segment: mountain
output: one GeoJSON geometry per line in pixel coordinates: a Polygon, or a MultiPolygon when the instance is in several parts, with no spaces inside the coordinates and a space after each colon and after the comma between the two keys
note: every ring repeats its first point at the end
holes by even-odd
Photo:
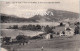
{"type": "Polygon", "coordinates": [[[2,14],[1,12],[0,16],[1,20],[0,22],[3,23],[17,23],[30,22],[37,22],[34,20],[30,20],[26,18],[22,18],[12,15],[2,14]]]}
{"type": "Polygon", "coordinates": [[[1,19],[1,22],[4,23],[20,23],[23,22],[21,23],[26,22],[57,22],[62,21],[67,19],[70,20],[77,20],[79,18],[79,14],[77,13],[72,12],[68,11],[57,10],[53,9],[48,9],[46,12],[46,14],[42,16],[43,15],[34,15],[33,17],[29,18],[22,18],[12,15],[0,14],[1,16],[0,15],[1,19]]]}
{"type": "Polygon", "coordinates": [[[35,20],[39,22],[57,22],[62,21],[67,19],[72,20],[77,20],[79,18],[79,14],[77,13],[67,11],[57,10],[52,9],[48,9],[46,12],[46,15],[42,16],[38,15],[34,16],[31,18],[29,19],[35,20]]]}

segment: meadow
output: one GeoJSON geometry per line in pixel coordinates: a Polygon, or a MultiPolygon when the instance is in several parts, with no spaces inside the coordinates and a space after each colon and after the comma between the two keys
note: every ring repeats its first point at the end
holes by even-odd
{"type": "Polygon", "coordinates": [[[3,47],[6,47],[10,50],[8,51],[13,51],[12,49],[13,47],[14,51],[41,51],[42,51],[42,47],[43,47],[43,51],[79,51],[80,47],[80,35],[76,35],[71,37],[65,37],[67,38],[63,37],[57,37],[52,39],[48,39],[47,41],[47,39],[43,39],[39,40],[40,39],[36,40],[30,40],[28,44],[24,45],[7,45],[3,47]]]}

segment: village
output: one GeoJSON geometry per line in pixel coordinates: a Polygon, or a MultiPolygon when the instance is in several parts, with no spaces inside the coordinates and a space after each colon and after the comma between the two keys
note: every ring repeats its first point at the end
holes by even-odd
{"type": "MultiPolygon", "coordinates": [[[[6,45],[20,43],[18,44],[23,44],[24,46],[24,43],[29,43],[30,40],[43,39],[48,39],[46,40],[53,39],[56,37],[69,37],[77,35],[75,34],[80,34],[80,30],[79,32],[80,28],[80,23],[78,22],[74,24],[72,22],[72,24],[68,22],[69,23],[62,23],[61,21],[60,25],[54,27],[50,29],[48,26],[45,28],[43,27],[41,30],[44,32],[39,33],[36,35],[31,37],[29,36],[28,36],[23,35],[25,34],[19,33],[19,35],[14,38],[10,37],[5,36],[7,37],[3,36],[0,37],[2,41],[2,43],[1,41],[2,45],[6,45]],[[45,31],[45,29],[46,29],[46,30],[45,31]]],[[[36,26],[38,27],[40,26],[36,26]]],[[[38,29],[39,29],[40,28],[38,28],[38,29]]],[[[14,31],[14,33],[15,33],[15,32],[14,31]]]]}

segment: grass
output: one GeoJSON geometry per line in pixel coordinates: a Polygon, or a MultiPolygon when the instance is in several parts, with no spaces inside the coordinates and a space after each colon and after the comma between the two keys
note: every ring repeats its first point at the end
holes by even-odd
{"type": "Polygon", "coordinates": [[[20,34],[22,35],[29,36],[34,36],[40,34],[38,33],[43,33],[40,31],[33,31],[25,30],[21,30],[9,29],[2,29],[1,31],[4,37],[5,36],[13,38],[17,38],[15,37],[20,34]]]}
{"type": "MultiPolygon", "coordinates": [[[[46,39],[30,40],[28,44],[24,45],[15,45],[17,44],[11,45],[4,45],[3,47],[8,49],[8,51],[13,51],[10,49],[14,48],[16,50],[14,51],[41,51],[42,46],[44,49],[44,51],[79,51],[80,47],[80,35],[74,35],[76,36],[68,37],[54,37],[56,38],[46,40],[46,39]],[[20,50],[18,50],[18,49],[19,49],[20,50]]],[[[18,33],[21,32],[25,35],[30,35],[31,36],[35,35],[39,33],[38,31],[27,31],[15,30],[7,29],[3,29],[5,30],[0,30],[2,31],[4,36],[5,36],[15,37],[20,34],[18,33]],[[14,32],[15,32],[15,33],[14,34],[14,32]]]]}
{"type": "MultiPolygon", "coordinates": [[[[72,37],[65,37],[67,38],[63,37],[59,37],[48,40],[44,39],[40,40],[33,40],[29,41],[29,43],[25,45],[9,45],[4,47],[14,48],[15,50],[16,51],[41,51],[41,50],[43,46],[44,51],[79,51],[80,47],[80,35],[76,35],[72,37]]],[[[10,51],[11,51],[11,50],[10,49],[10,51]]]]}

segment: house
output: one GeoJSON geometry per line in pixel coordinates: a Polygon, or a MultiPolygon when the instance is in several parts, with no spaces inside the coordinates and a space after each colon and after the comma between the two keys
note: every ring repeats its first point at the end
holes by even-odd
{"type": "Polygon", "coordinates": [[[63,36],[73,36],[74,34],[74,29],[73,29],[68,26],[56,26],[55,29],[52,30],[54,31],[56,35],[63,36]]]}
{"type": "Polygon", "coordinates": [[[61,36],[65,34],[61,33],[65,31],[65,26],[56,26],[55,29],[52,30],[56,33],[54,34],[61,36]]]}
{"type": "Polygon", "coordinates": [[[45,34],[41,34],[39,35],[43,37],[43,39],[52,39],[53,38],[53,34],[51,33],[43,33],[45,34]]]}
{"type": "Polygon", "coordinates": [[[73,36],[74,34],[74,30],[73,29],[68,27],[67,29],[66,27],[65,34],[65,35],[69,36],[73,36]]]}
{"type": "Polygon", "coordinates": [[[52,39],[53,37],[54,36],[50,33],[47,34],[43,36],[45,39],[52,39]]]}

